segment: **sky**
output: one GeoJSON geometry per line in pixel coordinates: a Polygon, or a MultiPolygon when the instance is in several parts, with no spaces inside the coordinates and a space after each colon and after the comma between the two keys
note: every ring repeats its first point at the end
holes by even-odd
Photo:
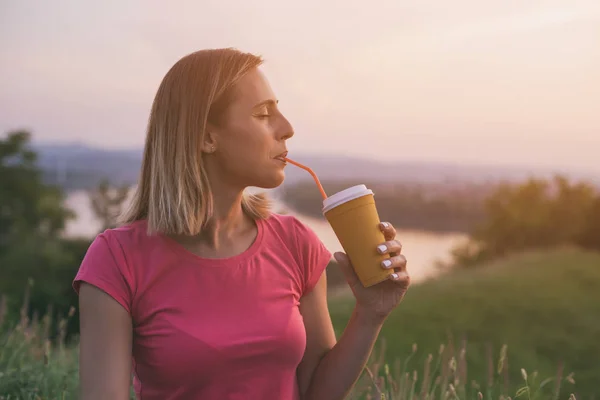
{"type": "Polygon", "coordinates": [[[292,152],[349,154],[387,161],[414,161],[536,166],[600,172],[600,0],[404,0],[284,1],[206,0],[202,1],[106,0],[99,2],[75,0],[0,0],[0,134],[16,128],[30,129],[37,142],[77,142],[105,148],[139,148],[143,145],[150,106],[162,77],[178,58],[201,48],[234,47],[262,55],[267,60],[263,68],[297,134],[287,145],[292,152]]]}

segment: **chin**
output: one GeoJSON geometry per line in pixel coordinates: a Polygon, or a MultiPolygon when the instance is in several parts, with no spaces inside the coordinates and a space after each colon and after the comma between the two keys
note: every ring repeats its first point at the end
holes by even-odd
{"type": "Polygon", "coordinates": [[[283,183],[285,179],[285,175],[284,171],[280,171],[280,172],[276,174],[272,174],[269,176],[263,176],[257,179],[257,184],[251,186],[259,187],[265,189],[273,189],[278,187],[283,183]]]}

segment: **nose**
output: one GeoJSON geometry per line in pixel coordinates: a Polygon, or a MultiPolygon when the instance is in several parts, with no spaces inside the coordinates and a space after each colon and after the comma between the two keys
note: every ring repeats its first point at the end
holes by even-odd
{"type": "Polygon", "coordinates": [[[280,140],[286,140],[291,138],[294,134],[294,130],[290,122],[282,115],[280,117],[280,122],[277,131],[277,139],[280,140]]]}

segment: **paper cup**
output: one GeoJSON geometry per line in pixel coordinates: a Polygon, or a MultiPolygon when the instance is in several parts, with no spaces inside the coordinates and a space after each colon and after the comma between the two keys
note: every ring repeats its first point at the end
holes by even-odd
{"type": "Polygon", "coordinates": [[[379,228],[380,221],[374,199],[374,193],[364,185],[356,185],[330,196],[323,201],[323,213],[329,223],[350,260],[357,275],[364,287],[372,286],[387,279],[395,271],[383,269],[380,262],[391,257],[387,254],[383,256],[376,251],[377,246],[385,241],[384,233],[379,228]]]}

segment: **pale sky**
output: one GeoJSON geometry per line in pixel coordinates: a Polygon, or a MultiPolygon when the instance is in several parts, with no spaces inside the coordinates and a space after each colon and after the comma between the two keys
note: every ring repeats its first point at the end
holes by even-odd
{"type": "Polygon", "coordinates": [[[600,0],[442,0],[318,1],[244,0],[164,1],[0,0],[0,133],[19,127],[31,128],[37,141],[81,142],[99,147],[142,147],[150,105],[162,77],[178,58],[197,49],[230,46],[261,54],[267,60],[264,69],[296,133],[289,145],[290,151],[347,153],[386,160],[417,160],[479,164],[538,165],[600,172],[600,0]]]}

